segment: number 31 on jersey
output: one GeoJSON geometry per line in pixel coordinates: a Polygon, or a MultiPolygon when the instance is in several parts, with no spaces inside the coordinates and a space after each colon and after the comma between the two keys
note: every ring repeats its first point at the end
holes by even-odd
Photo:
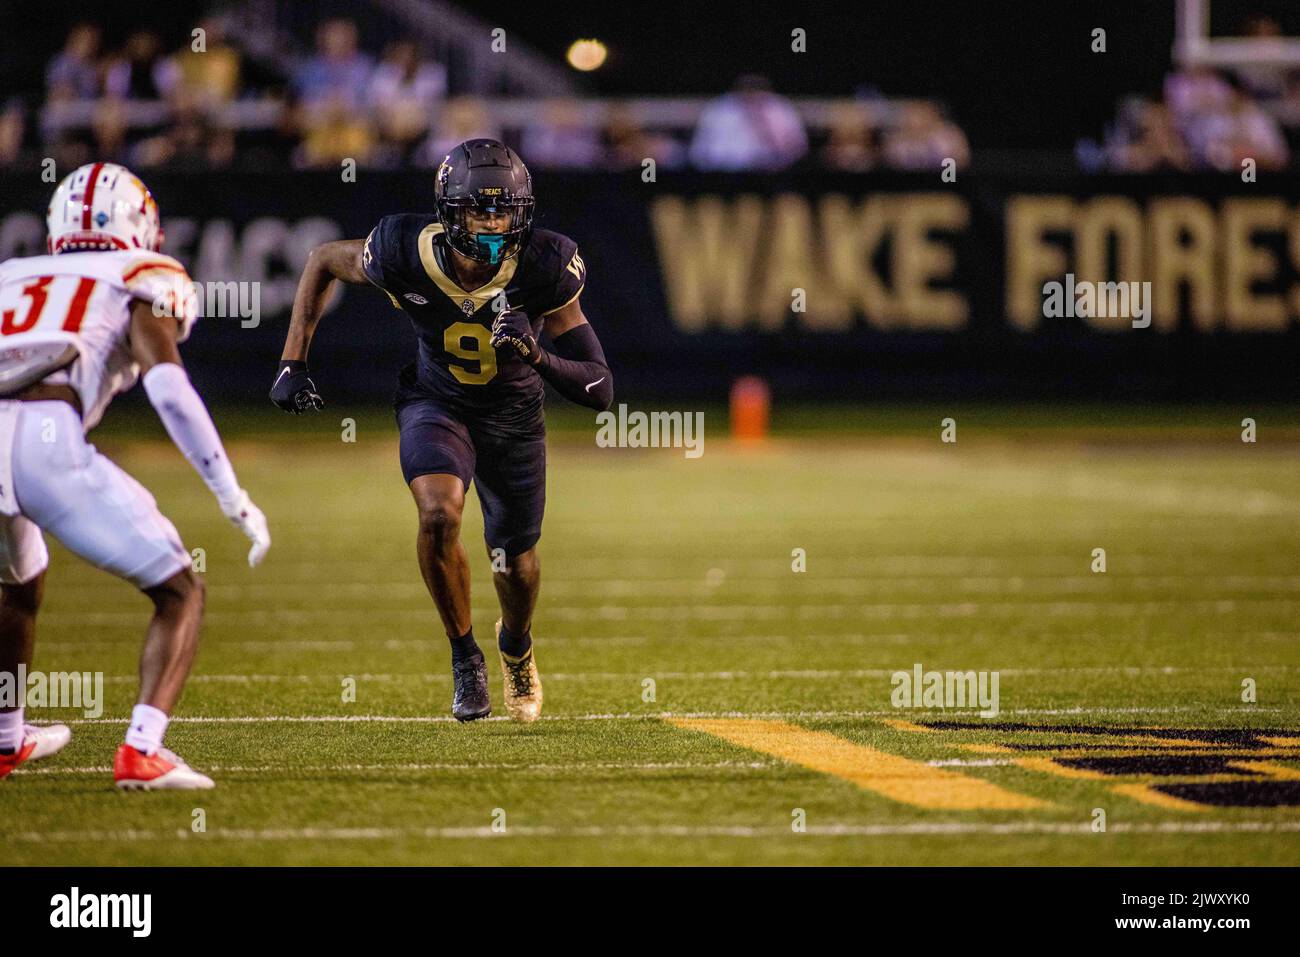
{"type": "Polygon", "coordinates": [[[0,288],[0,335],[7,336],[30,332],[38,328],[42,331],[60,331],[74,333],[79,331],[97,280],[87,277],[65,276],[41,276],[33,279],[24,285],[15,284],[0,288]]]}

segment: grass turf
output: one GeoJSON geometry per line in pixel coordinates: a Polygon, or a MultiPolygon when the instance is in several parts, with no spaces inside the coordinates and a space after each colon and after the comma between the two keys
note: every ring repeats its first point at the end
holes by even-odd
{"type": "MultiPolygon", "coordinates": [[[[180,455],[142,426],[112,419],[96,440],[151,489],[190,547],[205,549],[209,594],[203,651],[167,742],[219,782],[209,793],[117,795],[106,771],[131,704],[146,600],[55,546],[34,668],[105,672],[105,715],[93,723],[73,711],[31,710],[33,720],[73,719],[74,741],[64,752],[0,783],[0,862],[16,864],[492,864],[496,863],[1289,864],[1300,856],[1300,806],[1252,806],[1252,781],[1300,778],[1286,739],[1300,737],[1300,511],[1296,433],[1261,415],[1261,442],[1241,444],[1236,410],[1188,414],[1166,433],[1156,417],[1079,412],[1057,418],[972,409],[958,411],[959,443],[943,446],[931,410],[905,410],[889,429],[882,409],[849,414],[839,430],[815,427],[823,415],[790,416],[788,432],[760,448],[731,447],[711,414],[703,458],[687,461],[679,450],[599,450],[570,419],[554,429],[536,639],[547,698],[545,720],[532,726],[450,723],[448,649],[414,562],[414,510],[397,469],[395,435],[384,414],[357,415],[357,442],[342,443],[337,419],[278,420],[269,413],[233,423],[231,451],[243,481],[270,516],[275,544],[263,568],[245,568],[243,539],[227,526],[180,455]],[[941,809],[887,799],[869,788],[663,721],[666,712],[784,721],[1040,799],[1037,810],[941,809]],[[999,717],[891,707],[891,672],[924,669],[1000,672],[999,717]],[[1174,744],[1185,753],[1226,755],[1220,771],[1178,766],[1179,752],[1081,729],[1263,729],[1277,741],[1263,765],[1234,765],[1236,743],[1174,744]],[[1235,804],[1159,805],[1116,786],[1230,781],[1235,804]],[[1082,772],[1072,759],[1141,752],[1156,756],[1120,776],[1082,772]],[[898,723],[968,722],[974,727],[921,731],[898,723]],[[1046,770],[1017,763],[1039,753],[1060,758],[1046,770]],[[1091,573],[1092,549],[1106,549],[1107,573],[1091,573]],[[1258,703],[1242,703],[1244,678],[1255,680],[1258,703]],[[807,571],[791,571],[793,549],[806,550],[807,571]],[[1095,808],[1106,810],[1107,831],[1092,831],[1095,808]],[[355,702],[342,700],[346,678],[355,679],[355,702]],[[791,829],[800,808],[807,831],[791,829]]],[[[473,562],[475,631],[486,648],[497,613],[473,495],[463,531],[473,562]]],[[[499,667],[489,652],[494,702],[500,715],[499,667]]]]}

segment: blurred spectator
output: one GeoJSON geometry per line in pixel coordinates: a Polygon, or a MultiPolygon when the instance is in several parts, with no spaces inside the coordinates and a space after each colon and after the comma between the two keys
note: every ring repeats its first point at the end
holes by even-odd
{"type": "Polygon", "coordinates": [[[421,146],[416,156],[416,163],[426,166],[439,166],[454,146],[468,139],[481,137],[501,139],[501,131],[491,118],[483,101],[475,97],[465,96],[449,99],[442,110],[430,135],[421,146]]]}
{"type": "Polygon", "coordinates": [[[105,75],[105,88],[108,95],[129,99],[156,100],[164,97],[174,89],[179,79],[179,69],[173,61],[163,55],[161,42],[157,34],[147,29],[130,33],[122,53],[110,63],[105,75]]]}
{"type": "Polygon", "coordinates": [[[645,159],[653,159],[658,167],[669,169],[679,168],[685,164],[685,147],[671,135],[651,132],[640,126],[626,109],[615,107],[611,112],[606,127],[607,161],[615,169],[641,168],[645,159]]]}
{"type": "Polygon", "coordinates": [[[926,101],[910,101],[901,107],[898,123],[886,135],[884,153],[887,163],[897,169],[918,171],[939,170],[946,159],[953,159],[960,170],[969,163],[969,147],[964,133],[954,124],[944,118],[937,105],[926,101]]]}
{"type": "MultiPolygon", "coordinates": [[[[453,146],[472,137],[510,138],[537,167],[639,169],[647,158],[670,170],[691,163],[705,170],[783,171],[807,157],[810,143],[798,109],[760,76],[742,76],[728,93],[705,105],[692,132],[680,126],[681,104],[671,104],[646,130],[628,108],[615,105],[602,123],[593,119],[600,109],[582,100],[555,98],[504,129],[484,100],[468,97],[448,99],[449,67],[423,56],[415,41],[392,41],[378,63],[361,48],[357,22],[340,16],[321,21],[314,28],[315,53],[294,61],[287,46],[279,64],[246,54],[226,36],[223,17],[212,15],[200,20],[201,37],[190,36],[168,55],[157,32],[125,23],[126,40],[119,54],[103,56],[100,28],[87,22],[73,27],[46,69],[47,107],[29,117],[22,106],[0,113],[0,164],[13,164],[34,118],[44,154],[58,157],[61,166],[101,155],[151,167],[222,168],[236,162],[251,169],[274,168],[287,162],[306,167],[332,166],[345,157],[381,169],[436,166],[453,146]],[[108,101],[88,109],[87,99],[108,101]]],[[[876,102],[846,101],[832,114],[816,157],[819,167],[858,173],[888,165],[927,169],[949,155],[966,163],[965,136],[932,106],[921,104],[902,112],[902,122],[884,144],[880,118],[890,105],[874,90],[876,102]]],[[[1260,120],[1243,105],[1215,121],[1235,143],[1268,144],[1260,120]]],[[[1146,135],[1124,140],[1134,158],[1150,152],[1146,135]]],[[[1172,89],[1219,82],[1212,76],[1170,81],[1172,89]]],[[[1295,86],[1294,105],[1300,115],[1300,85],[1295,86]]]]}
{"type": "Polygon", "coordinates": [[[585,121],[581,105],[573,99],[553,99],[546,103],[539,118],[524,129],[520,150],[528,159],[528,163],[541,168],[585,168],[598,166],[604,156],[598,129],[585,121]]]}
{"type": "Polygon", "coordinates": [[[341,97],[316,108],[312,122],[294,158],[297,167],[337,167],[344,159],[353,159],[360,165],[369,165],[377,144],[374,131],[365,114],[359,114],[352,110],[341,97]]]}
{"type": "Polygon", "coordinates": [[[1241,90],[1234,90],[1227,108],[1195,117],[1189,137],[1199,166],[1224,171],[1240,171],[1244,159],[1253,159],[1260,170],[1277,170],[1285,167],[1289,160],[1289,151],[1277,121],[1241,90]]]}
{"type": "Polygon", "coordinates": [[[1224,79],[1208,67],[1198,66],[1168,74],[1164,84],[1164,99],[1173,116],[1174,122],[1180,127],[1184,127],[1188,121],[1198,115],[1228,109],[1232,98],[1232,88],[1224,79]]]}
{"type": "Polygon", "coordinates": [[[820,155],[822,165],[830,169],[846,172],[866,172],[876,167],[880,160],[879,131],[872,125],[866,112],[859,103],[851,103],[836,108],[830,122],[829,138],[820,155]]]}
{"type": "Polygon", "coordinates": [[[408,105],[430,113],[445,96],[447,91],[447,70],[442,64],[421,57],[418,46],[413,41],[397,41],[389,46],[371,78],[368,91],[369,102],[380,109],[385,110],[408,105]]]}
{"type": "Polygon", "coordinates": [[[774,93],[766,79],[758,76],[744,76],[739,79],[733,91],[710,103],[701,114],[690,148],[690,157],[696,167],[707,170],[779,170],[787,168],[803,157],[808,149],[807,137],[799,114],[789,100],[774,93]]]}
{"type": "MultiPolygon", "coordinates": [[[[1284,94],[1288,73],[1287,68],[1274,64],[1260,63],[1237,67],[1235,73],[1242,86],[1254,99],[1269,101],[1278,99],[1284,94]]],[[[1243,33],[1248,39],[1281,47],[1282,29],[1272,17],[1262,14],[1253,14],[1246,19],[1243,33]]]]}
{"type": "Polygon", "coordinates": [[[127,118],[122,101],[118,99],[104,99],[95,110],[91,126],[96,161],[129,164],[127,149],[127,118]]]}
{"type": "Polygon", "coordinates": [[[352,20],[332,19],[321,24],[316,34],[317,54],[304,62],[295,72],[293,79],[293,89],[303,103],[310,106],[323,102],[342,103],[348,110],[362,107],[372,68],[372,59],[358,50],[358,31],[352,20]]]}
{"type": "Polygon", "coordinates": [[[73,27],[69,33],[63,48],[49,63],[46,73],[47,96],[52,101],[94,99],[100,95],[102,87],[99,57],[101,37],[99,27],[83,23],[73,27]]]}
{"type": "MultiPolygon", "coordinates": [[[[1234,77],[1229,79],[1205,67],[1196,66],[1169,74],[1164,83],[1165,103],[1131,101],[1121,109],[1116,128],[1106,147],[1109,168],[1138,173],[1193,170],[1241,171],[1243,160],[1252,159],[1260,170],[1284,169],[1290,161],[1289,148],[1277,118],[1252,98],[1244,82],[1234,77]]],[[[1274,108],[1286,116],[1291,86],[1289,80],[1283,88],[1286,97],[1275,102],[1274,108]]]]}
{"type": "Polygon", "coordinates": [[[1186,171],[1191,167],[1191,160],[1186,146],[1174,124],[1170,111],[1161,103],[1139,101],[1124,111],[1116,132],[1108,146],[1109,165],[1116,169],[1138,173],[1148,173],[1166,170],[1186,171]]]}
{"type": "Polygon", "coordinates": [[[1285,127],[1300,127],[1300,73],[1292,73],[1286,78],[1282,98],[1273,106],[1274,114],[1285,127]]]}
{"type": "Polygon", "coordinates": [[[43,147],[43,152],[55,160],[56,169],[75,169],[97,159],[91,146],[84,138],[68,135],[64,135],[53,142],[43,147]]]}
{"type": "Polygon", "coordinates": [[[144,168],[159,167],[181,170],[221,169],[231,166],[235,155],[235,137],[232,130],[215,127],[197,97],[183,94],[177,103],[174,121],[165,131],[138,144],[132,152],[133,162],[144,168]]]}
{"type": "Polygon", "coordinates": [[[0,114],[0,167],[17,162],[22,149],[25,123],[25,112],[21,99],[16,97],[5,104],[4,110],[0,114]]]}
{"type": "Polygon", "coordinates": [[[209,17],[199,24],[203,34],[204,48],[201,52],[193,49],[193,39],[174,55],[174,60],[178,73],[179,89],[185,95],[207,105],[214,105],[229,102],[238,96],[241,79],[241,55],[227,40],[220,21],[209,17]]]}
{"type": "Polygon", "coordinates": [[[441,64],[422,58],[416,44],[409,41],[399,41],[390,45],[371,78],[367,96],[368,102],[377,115],[378,131],[383,143],[383,164],[389,166],[402,165],[409,160],[420,138],[427,132],[447,89],[447,72],[441,64]]]}

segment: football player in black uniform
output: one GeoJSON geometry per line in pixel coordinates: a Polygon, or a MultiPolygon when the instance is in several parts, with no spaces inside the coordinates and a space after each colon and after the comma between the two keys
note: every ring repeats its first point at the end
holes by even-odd
{"type": "Polygon", "coordinates": [[[516,154],[497,141],[475,138],[454,148],[438,169],[435,187],[436,213],[384,216],[366,239],[329,242],[312,250],[299,284],[283,355],[271,393],[274,404],[296,414],[324,405],[305,365],[309,346],[333,279],[376,286],[409,316],[418,338],[417,360],[401,371],[395,403],[402,469],[419,511],[417,550],[421,571],[451,642],[454,683],[453,715],[464,722],[490,714],[485,662],[471,629],[469,565],[459,534],[466,490],[475,481],[484,518],[485,536],[502,613],[496,625],[508,715],[527,722],[540,716],[542,693],[530,632],[540,579],[537,552],[545,498],[544,381],[577,403],[602,411],[613,402],[612,376],[600,345],[578,302],[587,271],[575,243],[564,235],[533,227],[534,201],[530,174],[516,154]],[[549,335],[554,351],[538,346],[543,330],[549,335]]]}

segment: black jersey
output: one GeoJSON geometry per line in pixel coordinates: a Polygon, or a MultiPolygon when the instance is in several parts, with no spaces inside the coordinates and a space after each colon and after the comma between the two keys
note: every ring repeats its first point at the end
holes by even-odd
{"type": "Polygon", "coordinates": [[[511,350],[495,351],[490,344],[491,325],[502,305],[529,316],[535,335],[540,335],[544,317],[570,303],[581,293],[585,280],[585,266],[572,239],[546,229],[534,229],[526,246],[517,255],[503,262],[488,283],[472,291],[463,290],[451,277],[450,252],[443,236],[443,227],[434,213],[384,216],[365,241],[362,266],[369,280],[388,294],[394,305],[408,313],[419,342],[416,365],[404,373],[403,389],[439,399],[453,411],[486,424],[521,424],[540,416],[543,388],[541,377],[511,350]]]}

